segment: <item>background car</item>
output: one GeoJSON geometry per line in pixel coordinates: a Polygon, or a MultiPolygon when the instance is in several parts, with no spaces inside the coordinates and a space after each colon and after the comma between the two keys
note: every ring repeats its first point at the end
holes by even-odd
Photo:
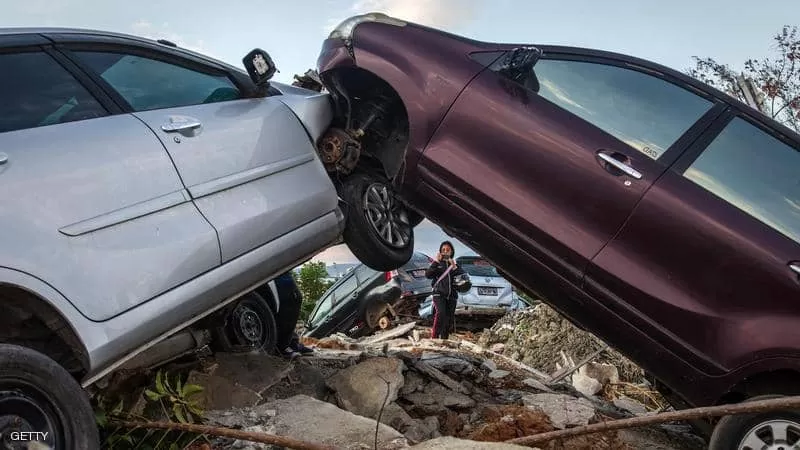
{"type": "MultiPolygon", "coordinates": [[[[545,302],[581,328],[590,330],[659,379],[657,386],[677,408],[738,402],[764,395],[800,394],[800,231],[800,134],[691,76],[649,61],[612,52],[564,46],[482,42],[379,14],[366,14],[345,19],[323,44],[317,63],[320,79],[338,103],[334,127],[361,130],[365,161],[379,161],[402,201],[500,268],[514,285],[545,302]]],[[[748,430],[768,429],[791,415],[789,410],[721,419],[710,441],[712,449],[746,446],[748,430]]],[[[800,430],[800,421],[793,415],[790,426],[800,430]]]]}
{"type": "Polygon", "coordinates": [[[306,323],[303,335],[309,337],[320,338],[339,332],[355,337],[370,333],[379,328],[388,328],[396,319],[413,318],[420,303],[431,294],[432,288],[429,280],[425,276],[425,271],[433,260],[423,253],[415,252],[409,262],[400,268],[389,272],[377,272],[362,264],[349,271],[320,298],[306,323]]]}
{"type": "MultiPolygon", "coordinates": [[[[499,274],[496,268],[483,258],[479,256],[463,256],[455,258],[457,263],[469,276],[472,286],[469,291],[458,295],[456,315],[459,319],[456,323],[456,327],[471,328],[481,328],[491,324],[509,311],[521,307],[520,298],[515,292],[511,284],[499,274]]],[[[433,303],[431,297],[422,303],[418,312],[419,316],[424,319],[429,319],[433,317],[433,303]]]]}

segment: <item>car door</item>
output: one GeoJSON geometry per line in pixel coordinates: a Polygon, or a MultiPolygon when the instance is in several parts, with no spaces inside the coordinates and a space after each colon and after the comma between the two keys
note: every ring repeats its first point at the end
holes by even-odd
{"type": "Polygon", "coordinates": [[[614,236],[648,188],[664,172],[686,139],[717,113],[713,100],[673,83],[669,76],[628,61],[545,48],[544,55],[518,82],[508,78],[496,63],[478,75],[459,96],[423,155],[421,174],[434,193],[446,193],[448,199],[477,219],[441,217],[443,226],[473,228],[468,234],[458,238],[495,261],[510,249],[480,241],[492,233],[499,233],[557,275],[577,285],[589,261],[614,236]]]}
{"type": "Polygon", "coordinates": [[[314,146],[300,121],[277,95],[245,99],[242,89],[223,68],[153,51],[127,47],[107,47],[99,48],[70,46],[72,55],[102,80],[138,118],[150,127],[166,148],[195,204],[218,232],[223,263],[265,244],[330,212],[336,207],[336,199],[324,168],[318,163],[314,146]]]}
{"type": "Polygon", "coordinates": [[[587,291],[697,368],[708,373],[718,373],[769,355],[797,354],[800,332],[800,203],[800,143],[763,124],[756,118],[740,112],[731,112],[722,117],[649,191],[619,234],[593,261],[586,275],[587,291]]]}
{"type": "Polygon", "coordinates": [[[95,321],[107,320],[220,265],[219,248],[214,230],[192,204],[163,145],[141,121],[121,111],[84,76],[56,53],[36,47],[3,51],[0,35],[0,64],[3,80],[0,84],[0,235],[0,265],[32,274],[57,289],[87,317],[95,321]]]}
{"type": "Polygon", "coordinates": [[[320,301],[312,315],[308,327],[312,332],[313,336],[320,337],[324,337],[341,330],[338,328],[349,316],[348,301],[351,307],[358,302],[353,301],[354,294],[359,284],[355,274],[355,269],[342,277],[325,295],[320,301]]]}

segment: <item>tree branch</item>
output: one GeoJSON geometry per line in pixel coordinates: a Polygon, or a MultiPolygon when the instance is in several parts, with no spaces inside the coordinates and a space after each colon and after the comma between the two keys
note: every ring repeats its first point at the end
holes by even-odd
{"type": "Polygon", "coordinates": [[[504,441],[511,444],[524,445],[538,444],[554,440],[594,433],[651,425],[677,421],[741,414],[766,412],[779,410],[800,408],[800,396],[792,396],[773,399],[753,401],[735,404],[696,408],[669,412],[647,416],[642,416],[605,422],[561,430],[553,431],[504,441]]]}
{"type": "Polygon", "coordinates": [[[284,447],[297,450],[336,450],[333,447],[311,442],[302,441],[291,438],[264,433],[250,432],[228,428],[205,425],[176,423],[172,422],[147,422],[115,421],[110,424],[117,426],[127,428],[160,429],[166,430],[181,431],[235,439],[284,447]]]}

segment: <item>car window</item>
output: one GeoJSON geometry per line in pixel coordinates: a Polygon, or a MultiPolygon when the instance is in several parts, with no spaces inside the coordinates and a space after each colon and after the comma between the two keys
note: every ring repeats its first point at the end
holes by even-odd
{"type": "Polygon", "coordinates": [[[0,132],[4,132],[55,124],[107,116],[108,112],[72,75],[50,56],[43,52],[0,54],[0,68],[2,68],[2,83],[0,83],[0,132]]]}
{"type": "Polygon", "coordinates": [[[334,301],[334,305],[337,305],[348,298],[355,291],[359,284],[356,276],[348,275],[346,279],[345,279],[334,289],[333,293],[334,301]]]}
{"type": "Polygon", "coordinates": [[[333,298],[332,294],[322,298],[319,303],[313,315],[309,321],[310,326],[313,327],[319,325],[330,312],[332,308],[333,304],[333,298]]]}
{"type": "Polygon", "coordinates": [[[800,151],[788,145],[741,118],[735,118],[684,173],[685,177],[699,185],[800,244],[800,151]]]}
{"type": "Polygon", "coordinates": [[[409,271],[418,269],[423,268],[427,268],[431,264],[431,260],[424,254],[420,253],[414,253],[411,259],[401,268],[405,271],[409,271]]]}
{"type": "Polygon", "coordinates": [[[456,258],[459,265],[468,275],[478,277],[500,277],[500,276],[495,267],[487,261],[479,257],[461,257],[463,258],[456,258]]]}
{"type": "Polygon", "coordinates": [[[227,76],[200,72],[174,64],[130,54],[87,51],[73,52],[123,97],[135,111],[142,111],[219,102],[240,99],[241,95],[235,84],[227,76]]]}
{"type": "Polygon", "coordinates": [[[363,264],[354,269],[355,276],[357,279],[358,284],[362,284],[368,281],[378,274],[378,272],[374,270],[363,264]]]}
{"type": "Polygon", "coordinates": [[[537,78],[540,96],[580,117],[653,159],[657,159],[704,114],[713,106],[712,102],[678,86],[653,76],[634,70],[611,65],[567,60],[543,59],[536,63],[533,76],[537,78]]]}

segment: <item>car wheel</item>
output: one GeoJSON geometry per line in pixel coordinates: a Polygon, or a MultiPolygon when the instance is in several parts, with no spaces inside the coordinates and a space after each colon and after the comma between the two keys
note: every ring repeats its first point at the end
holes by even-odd
{"type": "Polygon", "coordinates": [[[94,413],[87,395],[75,379],[59,364],[45,355],[28,348],[7,344],[0,344],[0,448],[27,448],[20,442],[12,442],[14,432],[34,432],[47,433],[46,437],[40,434],[40,442],[54,449],[100,449],[99,436],[94,413]]]}
{"type": "Polygon", "coordinates": [[[275,316],[269,304],[262,296],[255,292],[249,292],[227,311],[221,324],[214,329],[214,339],[217,349],[226,352],[236,353],[260,350],[271,353],[275,348],[277,341],[277,328],[275,316]]]}
{"type": "MultiPolygon", "coordinates": [[[[800,411],[774,411],[761,413],[726,416],[721,419],[715,427],[709,442],[709,450],[747,450],[772,449],[792,449],[800,447],[800,411]]],[[[781,397],[780,395],[765,395],[750,398],[746,401],[764,400],[781,397]]]]}
{"type": "Polygon", "coordinates": [[[377,271],[390,271],[402,266],[411,259],[414,245],[414,233],[407,209],[396,198],[388,184],[361,173],[353,175],[344,181],[340,194],[347,205],[346,224],[344,239],[351,252],[365,265],[377,271]]]}
{"type": "Polygon", "coordinates": [[[412,209],[405,208],[407,212],[410,224],[412,228],[414,228],[420,224],[420,223],[426,218],[415,211],[411,210],[412,209]]]}

